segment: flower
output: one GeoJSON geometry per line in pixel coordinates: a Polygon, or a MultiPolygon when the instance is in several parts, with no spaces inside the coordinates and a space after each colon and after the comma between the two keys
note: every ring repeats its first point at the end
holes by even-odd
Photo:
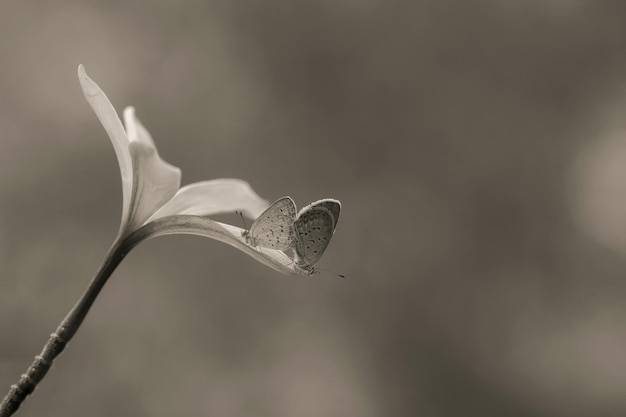
{"type": "Polygon", "coordinates": [[[106,95],[94,81],[89,78],[83,66],[78,66],[78,77],[85,97],[106,131],[113,145],[121,170],[123,199],[122,218],[117,239],[125,243],[129,249],[146,239],[158,236],[178,233],[204,236],[229,244],[251,256],[258,261],[284,274],[309,275],[299,267],[284,252],[260,247],[252,247],[245,242],[241,228],[212,220],[208,217],[221,213],[231,213],[238,210],[252,218],[258,217],[269,205],[268,201],[260,197],[247,182],[237,179],[217,179],[193,183],[180,188],[181,170],[160,158],[151,135],[135,116],[134,108],[128,106],[124,111],[124,126],[106,95]]]}

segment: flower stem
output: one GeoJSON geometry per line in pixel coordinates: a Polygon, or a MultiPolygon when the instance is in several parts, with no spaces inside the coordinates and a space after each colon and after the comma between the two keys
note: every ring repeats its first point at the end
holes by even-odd
{"type": "Polygon", "coordinates": [[[17,411],[26,397],[32,393],[51,367],[54,360],[63,350],[79,328],[105,283],[133,245],[129,245],[123,240],[118,238],[110,248],[100,268],[81,297],[51,336],[40,354],[36,356],[33,362],[25,373],[21,375],[19,382],[11,386],[8,393],[0,404],[0,417],[9,417],[17,411]]]}

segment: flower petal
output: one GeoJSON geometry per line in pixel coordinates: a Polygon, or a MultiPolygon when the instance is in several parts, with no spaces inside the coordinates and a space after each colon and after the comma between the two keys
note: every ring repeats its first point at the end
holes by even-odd
{"type": "Polygon", "coordinates": [[[148,132],[135,116],[133,108],[127,108],[124,113],[127,129],[131,140],[129,148],[132,159],[133,173],[133,185],[130,204],[128,223],[123,229],[123,233],[128,233],[139,227],[162,206],[175,195],[180,186],[181,172],[179,168],[173,166],[161,159],[148,132]]]}
{"type": "Polygon", "coordinates": [[[157,148],[152,137],[145,127],[138,120],[135,115],[135,110],[133,106],[129,106],[125,108],[123,115],[129,142],[141,142],[146,144],[152,147],[157,148]]]}
{"type": "Polygon", "coordinates": [[[132,160],[129,148],[129,140],[118,116],[114,108],[105,94],[95,82],[88,77],[82,64],[78,66],[78,77],[85,97],[108,134],[114,148],[120,168],[122,180],[123,203],[122,216],[122,229],[124,226],[128,217],[133,185],[133,177],[132,160]]]}
{"type": "Polygon", "coordinates": [[[221,213],[231,213],[237,210],[241,211],[251,218],[256,218],[269,206],[269,202],[258,195],[247,182],[237,179],[217,179],[189,184],[181,188],[172,199],[168,202],[151,217],[150,221],[163,217],[178,214],[209,216],[221,213]]]}
{"type": "Polygon", "coordinates": [[[128,250],[143,240],[163,235],[178,234],[191,234],[211,238],[230,245],[242,251],[267,266],[287,275],[311,275],[308,272],[298,267],[293,260],[281,251],[263,248],[254,248],[248,245],[242,235],[243,229],[230,225],[214,221],[209,218],[189,215],[174,215],[157,219],[148,223],[128,236],[125,241],[128,250]]]}

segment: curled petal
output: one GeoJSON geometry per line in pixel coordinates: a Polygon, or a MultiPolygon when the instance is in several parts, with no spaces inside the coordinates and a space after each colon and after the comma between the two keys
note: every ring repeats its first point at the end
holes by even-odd
{"type": "Polygon", "coordinates": [[[124,111],[124,120],[127,132],[129,142],[141,142],[151,147],[156,148],[154,141],[152,137],[145,127],[141,123],[135,115],[135,109],[131,106],[127,106],[124,111]]]}
{"type": "Polygon", "coordinates": [[[179,188],[181,175],[180,169],[169,164],[160,158],[155,148],[143,142],[137,141],[129,145],[133,163],[133,187],[130,204],[128,221],[126,225],[122,225],[123,234],[129,233],[139,227],[174,195],[179,188]]]}
{"type": "Polygon", "coordinates": [[[230,245],[242,251],[267,266],[287,275],[311,275],[307,272],[296,266],[294,262],[283,252],[276,250],[261,248],[253,248],[247,244],[242,236],[242,229],[234,226],[214,221],[209,218],[189,215],[173,215],[159,218],[146,224],[125,238],[126,251],[130,249],[143,240],[159,236],[173,234],[191,234],[211,238],[230,245]]]}
{"type": "Polygon", "coordinates": [[[221,213],[231,213],[237,210],[241,211],[251,218],[256,218],[269,206],[269,202],[258,195],[247,182],[237,179],[217,179],[189,184],[181,188],[172,199],[168,202],[151,217],[150,221],[163,217],[178,214],[202,216],[209,216],[221,213]]]}
{"type": "Polygon", "coordinates": [[[164,204],[175,194],[179,187],[181,174],[179,169],[162,160],[159,156],[151,136],[135,116],[133,108],[127,108],[124,113],[126,126],[125,130],[114,108],[105,94],[96,83],[87,76],[84,68],[81,64],[78,68],[78,76],[85,96],[103,126],[107,132],[112,143],[119,163],[122,180],[123,198],[122,221],[120,227],[120,233],[125,234],[140,226],[160,207],[164,204]]]}
{"type": "Polygon", "coordinates": [[[110,138],[116,154],[120,168],[122,180],[123,204],[122,219],[128,219],[133,183],[133,177],[132,160],[129,148],[129,140],[118,116],[114,108],[105,94],[95,82],[88,77],[83,66],[79,64],[78,71],[78,77],[85,97],[110,138]]]}
{"type": "Polygon", "coordinates": [[[124,112],[124,116],[126,128],[130,142],[129,147],[132,159],[133,175],[133,183],[128,220],[128,224],[123,226],[124,233],[132,231],[140,226],[161,207],[176,194],[180,186],[181,174],[180,169],[171,165],[160,158],[151,136],[136,116],[132,107],[127,107],[124,112]]]}

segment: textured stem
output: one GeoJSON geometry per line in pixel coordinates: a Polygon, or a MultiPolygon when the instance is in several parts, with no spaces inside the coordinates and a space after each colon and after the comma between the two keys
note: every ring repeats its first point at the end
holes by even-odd
{"type": "Polygon", "coordinates": [[[131,248],[121,240],[117,239],[110,249],[100,268],[79,300],[54,332],[44,347],[40,355],[35,356],[35,359],[26,372],[21,375],[19,382],[11,386],[9,391],[0,405],[0,417],[9,417],[17,411],[26,397],[32,393],[51,367],[54,360],[62,351],[77,331],[104,285],[113,272],[131,248]]]}

